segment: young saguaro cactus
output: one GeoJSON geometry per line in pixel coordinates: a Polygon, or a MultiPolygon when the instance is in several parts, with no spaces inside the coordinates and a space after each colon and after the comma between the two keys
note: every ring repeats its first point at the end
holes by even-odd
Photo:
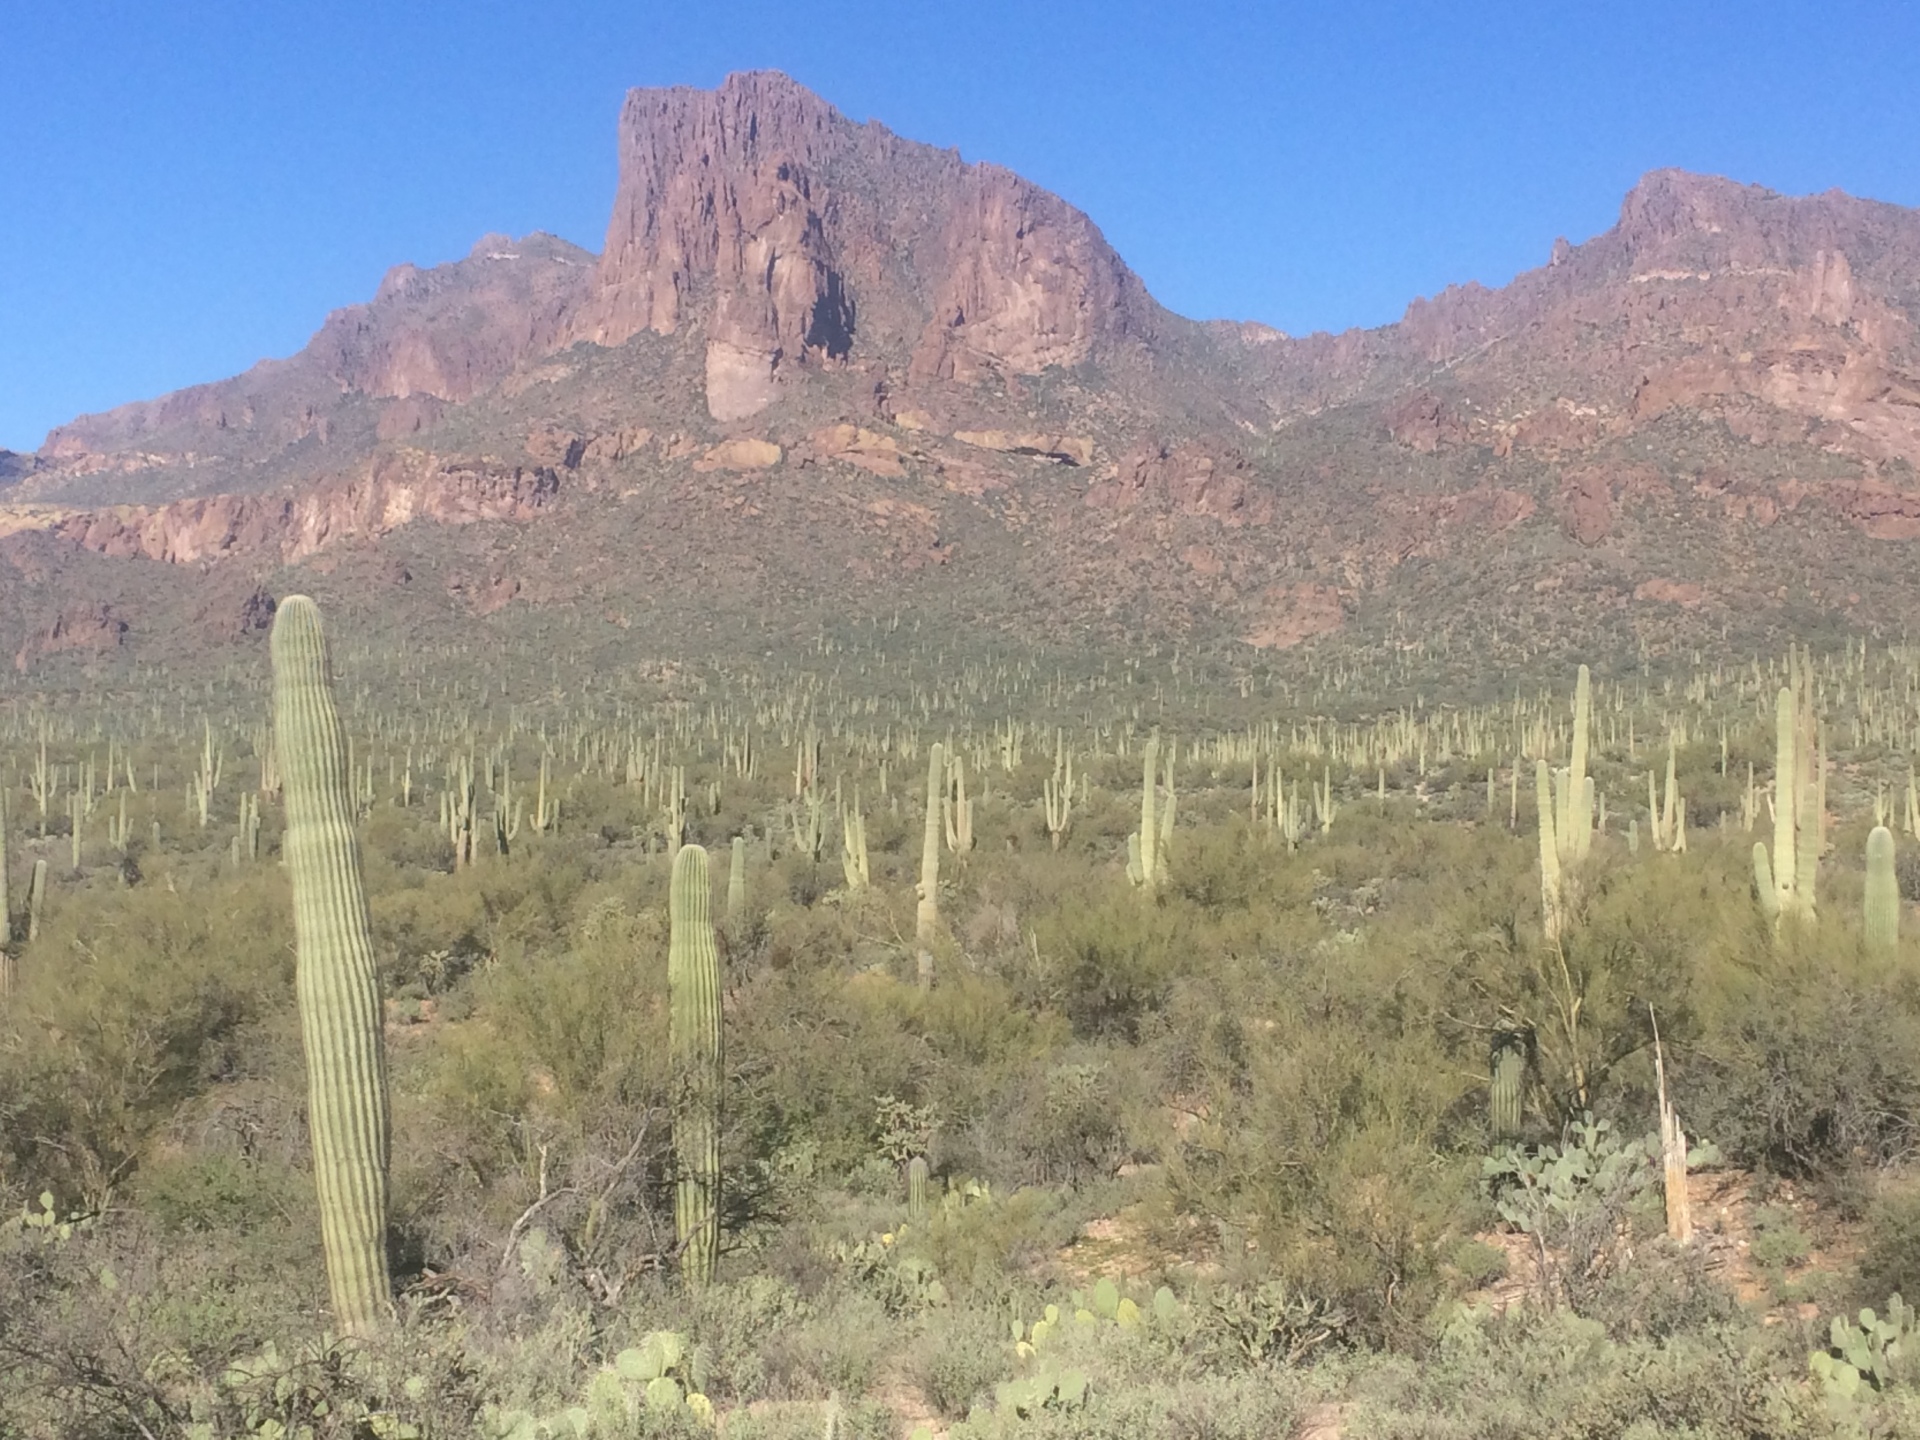
{"type": "Polygon", "coordinates": [[[723,1079],[721,996],[718,949],[710,916],[709,860],[703,846],[684,844],[674,858],[669,899],[669,967],[670,1045],[677,1087],[674,1138],[679,1174],[675,1205],[676,1231],[681,1248],[683,1276],[694,1286],[710,1283],[718,1250],[721,1178],[720,1143],[723,1079]]]}
{"type": "Polygon", "coordinates": [[[327,653],[318,608],[305,596],[290,596],[277,609],[271,638],[276,745],[283,776],[287,820],[283,843],[293,896],[297,961],[296,986],[308,1077],[308,1110],[323,1241],[335,1318],[349,1334],[367,1334],[382,1326],[392,1303],[386,1250],[390,1129],[381,1006],[353,820],[346,745],[330,692],[327,653]]]}
{"type": "Polygon", "coordinates": [[[1890,952],[1898,946],[1901,900],[1895,866],[1895,842],[1891,831],[1883,825],[1872,829],[1867,842],[1864,900],[1864,922],[1865,938],[1869,948],[1890,952]]]}
{"type": "Polygon", "coordinates": [[[1522,1029],[1497,1032],[1490,1047],[1490,1088],[1489,1111],[1490,1127],[1496,1139],[1506,1141],[1517,1140],[1522,1132],[1524,1093],[1532,1041],[1531,1035],[1522,1029]]]}

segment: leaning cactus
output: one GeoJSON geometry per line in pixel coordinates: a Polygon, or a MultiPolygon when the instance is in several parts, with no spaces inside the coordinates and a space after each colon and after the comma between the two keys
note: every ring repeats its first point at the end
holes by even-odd
{"type": "Polygon", "coordinates": [[[1867,841],[1864,904],[1864,927],[1867,944],[1875,950],[1890,951],[1897,948],[1901,901],[1895,869],[1895,843],[1891,831],[1886,826],[1875,826],[1867,841]]]}
{"type": "Polygon", "coordinates": [[[350,1335],[378,1329],[392,1303],[386,1253],[389,1114],[380,1000],[353,822],[346,747],[329,688],[328,656],[317,607],[305,596],[291,596],[278,607],[271,636],[276,743],[283,779],[287,819],[283,845],[292,888],[297,956],[297,990],[308,1076],[308,1109],[322,1232],[335,1318],[350,1335]]]}
{"type": "Polygon", "coordinates": [[[670,1043],[677,1088],[674,1139],[679,1172],[675,1209],[677,1238],[681,1247],[683,1273],[691,1284],[703,1285],[711,1281],[719,1240],[722,1037],[719,957],[710,915],[710,885],[707,853],[702,846],[684,844],[674,858],[669,903],[670,935],[669,967],[670,1043]]]}

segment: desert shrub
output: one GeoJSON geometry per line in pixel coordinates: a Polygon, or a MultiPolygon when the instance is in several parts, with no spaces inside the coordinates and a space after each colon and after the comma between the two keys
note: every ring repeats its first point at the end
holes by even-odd
{"type": "Polygon", "coordinates": [[[1769,1365],[1778,1363],[1756,1330],[1734,1323],[1662,1342],[1614,1342],[1601,1322],[1562,1311],[1547,1316],[1529,1310],[1502,1321],[1460,1307],[1445,1318],[1434,1347],[1417,1362],[1401,1357],[1385,1358],[1356,1372],[1356,1406],[1346,1425],[1349,1433],[1381,1440],[1590,1440],[1621,1435],[1647,1440],[1777,1440],[1827,1433],[1804,1393],[1770,1379],[1769,1365]]]}
{"type": "Polygon", "coordinates": [[[1888,1294],[1920,1294],[1920,1186],[1905,1180],[1885,1183],[1869,1207],[1856,1266],[1855,1290],[1862,1304],[1879,1304],[1888,1294]]]}
{"type": "Polygon", "coordinates": [[[1008,1325],[1003,1313],[957,1304],[932,1313],[908,1360],[909,1373],[938,1412],[951,1418],[961,1418],[983,1397],[990,1397],[993,1386],[1012,1372],[1014,1356],[1008,1341],[1008,1325]]]}
{"type": "Polygon", "coordinates": [[[182,1103],[258,1059],[251,1032],[292,1010],[291,914],[283,876],[264,867],[238,880],[205,882],[204,891],[183,893],[152,887],[97,892],[86,906],[69,905],[54,913],[32,953],[19,960],[19,985],[1,1022],[10,1043],[0,1046],[0,1102],[10,1119],[0,1136],[0,1173],[33,1188],[52,1187],[62,1201],[99,1209],[136,1168],[150,1139],[182,1103]]]}
{"type": "Polygon", "coordinates": [[[1848,942],[1826,931],[1803,937],[1788,929],[1780,946],[1724,961],[1701,991],[1702,1022],[1698,1040],[1679,1070],[1681,1104],[1691,1110],[1695,1131],[1710,1138],[1735,1162],[1795,1177],[1888,1163],[1909,1152],[1920,1113],[1920,1019],[1903,990],[1864,968],[1848,942]]]}
{"type": "Polygon", "coordinates": [[[1180,1205],[1236,1232],[1253,1232],[1279,1277],[1351,1314],[1359,1332],[1378,1334],[1424,1312],[1440,1282],[1438,1246],[1470,1202],[1467,1164],[1436,1153],[1434,1135],[1460,1084],[1432,1037],[1408,1029],[1382,1045],[1365,1017],[1382,999],[1365,993],[1365,974],[1358,965],[1344,975],[1339,992],[1311,1009],[1300,1002],[1249,1018],[1258,1036],[1241,1075],[1210,1078],[1194,1108],[1201,1116],[1172,1155],[1168,1175],[1180,1205]]]}

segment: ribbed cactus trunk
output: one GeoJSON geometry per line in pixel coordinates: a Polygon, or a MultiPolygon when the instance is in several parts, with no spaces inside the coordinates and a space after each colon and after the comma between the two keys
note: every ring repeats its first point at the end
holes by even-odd
{"type": "Polygon", "coordinates": [[[296,986],[308,1077],[308,1112],[323,1240],[335,1317],[347,1334],[366,1334],[381,1328],[392,1306],[386,1251],[390,1126],[380,998],[353,820],[346,745],[329,689],[328,657],[318,609],[309,598],[292,595],[276,611],[271,641],[276,739],[286,807],[284,851],[292,888],[297,956],[296,986]]]}
{"type": "Polygon", "coordinates": [[[1867,946],[1881,952],[1897,949],[1901,903],[1895,867],[1895,842],[1891,831],[1886,826],[1876,826],[1870,833],[1867,844],[1864,902],[1864,929],[1867,946]]]}
{"type": "Polygon", "coordinates": [[[929,1181],[929,1166],[924,1156],[914,1156],[909,1159],[907,1169],[909,1218],[916,1221],[924,1219],[929,1211],[928,1185],[929,1181]]]}
{"type": "Polygon", "coordinates": [[[922,953],[920,964],[923,980],[930,979],[931,959],[929,949],[938,926],[938,894],[940,846],[942,839],[942,805],[945,789],[945,755],[943,746],[936,743],[930,747],[926,793],[926,806],[916,922],[916,942],[922,953]]]}
{"type": "Polygon", "coordinates": [[[676,1230],[681,1249],[683,1275],[691,1285],[705,1285],[711,1280],[718,1251],[721,1178],[720,1145],[723,1078],[721,995],[718,951],[710,916],[709,860],[703,846],[683,845],[674,858],[669,901],[670,937],[669,964],[670,1046],[676,1085],[674,1140],[679,1175],[675,1205],[676,1230]]]}
{"type": "Polygon", "coordinates": [[[1524,1093],[1530,1043],[1530,1036],[1524,1031],[1505,1031],[1494,1036],[1490,1053],[1490,1090],[1489,1113],[1490,1129],[1497,1140],[1509,1141],[1518,1139],[1522,1132],[1524,1093]]]}

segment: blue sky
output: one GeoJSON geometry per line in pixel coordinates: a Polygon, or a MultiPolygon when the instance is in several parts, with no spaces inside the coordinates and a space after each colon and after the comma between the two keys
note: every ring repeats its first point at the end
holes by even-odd
{"type": "Polygon", "coordinates": [[[1794,193],[1832,188],[1920,206],[1920,5],[1869,3],[1366,4],[1054,3],[645,3],[449,4],[13,1],[0,14],[0,446],[31,450],[62,419],[220,376],[301,347],[329,309],[368,298],[389,265],[456,259],[484,232],[546,229],[598,250],[615,180],[614,124],[630,85],[715,85],[730,69],[783,68],[850,115],[1020,171],[1086,209],[1162,301],[1183,314],[1258,319],[1295,333],[1392,321],[1412,298],[1470,278],[1494,285],[1543,262],[1556,235],[1581,240],[1607,228],[1637,175],[1666,164],[1727,175],[1794,193]]]}

